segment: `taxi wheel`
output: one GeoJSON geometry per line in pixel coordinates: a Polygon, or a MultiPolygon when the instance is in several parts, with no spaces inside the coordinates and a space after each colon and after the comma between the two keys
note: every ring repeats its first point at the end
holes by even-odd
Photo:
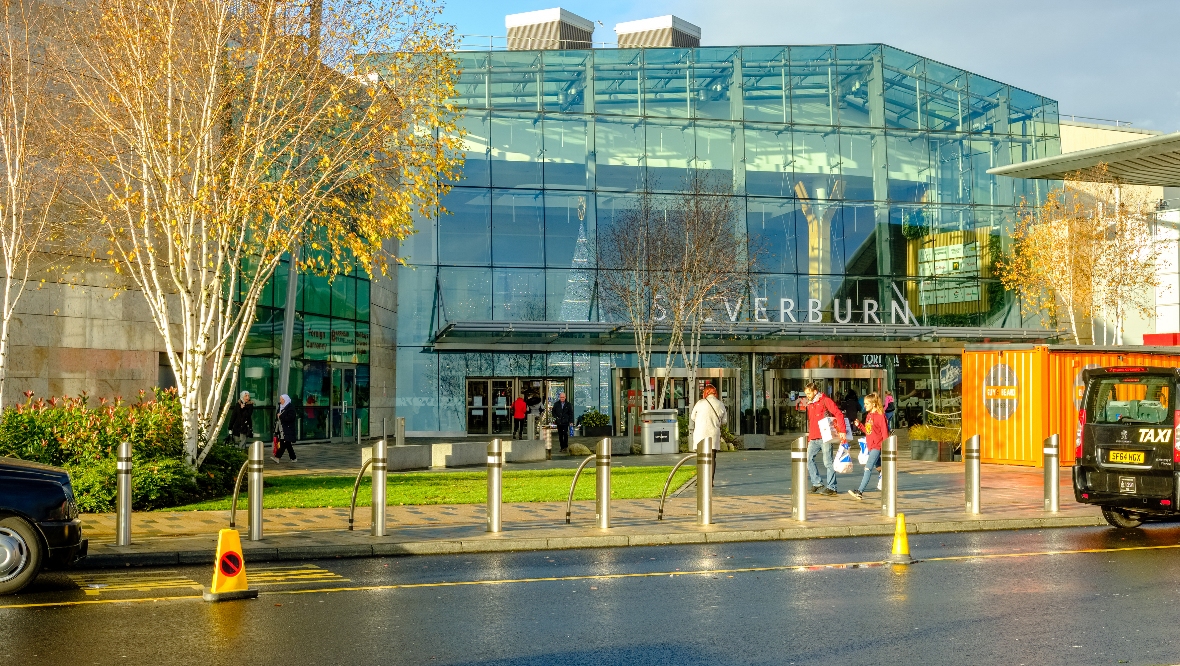
{"type": "Polygon", "coordinates": [[[1127,529],[1139,527],[1143,521],[1129,513],[1118,509],[1103,506],[1102,511],[1103,516],[1108,523],[1116,528],[1127,529]]]}
{"type": "Polygon", "coordinates": [[[44,555],[40,540],[35,529],[24,520],[17,517],[0,518],[0,595],[15,594],[29,584],[38,574],[42,566],[44,555]]]}

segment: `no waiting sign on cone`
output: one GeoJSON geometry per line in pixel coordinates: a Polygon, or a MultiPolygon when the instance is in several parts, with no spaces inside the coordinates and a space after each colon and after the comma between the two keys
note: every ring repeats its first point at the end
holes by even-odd
{"type": "Polygon", "coordinates": [[[222,529],[219,533],[211,587],[203,593],[203,600],[208,601],[221,601],[237,599],[256,598],[259,592],[248,588],[244,559],[238,530],[222,529]]]}

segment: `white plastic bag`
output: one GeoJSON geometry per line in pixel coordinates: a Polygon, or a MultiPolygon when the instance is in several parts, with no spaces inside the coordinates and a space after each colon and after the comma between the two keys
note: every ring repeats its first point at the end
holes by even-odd
{"type": "Polygon", "coordinates": [[[859,448],[858,461],[861,466],[868,465],[868,451],[865,437],[858,440],[859,448]]]}
{"type": "Polygon", "coordinates": [[[819,420],[818,425],[821,437],[821,441],[825,443],[830,443],[836,439],[836,433],[834,423],[834,418],[829,416],[819,420]]]}
{"type": "Polygon", "coordinates": [[[847,443],[844,443],[839,446],[834,456],[833,469],[836,473],[848,473],[852,471],[853,465],[850,456],[850,450],[847,443]]]}

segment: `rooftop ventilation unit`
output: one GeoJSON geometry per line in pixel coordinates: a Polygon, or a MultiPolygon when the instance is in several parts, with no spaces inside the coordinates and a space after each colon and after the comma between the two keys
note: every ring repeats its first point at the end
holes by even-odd
{"type": "Polygon", "coordinates": [[[509,50],[574,49],[587,49],[592,47],[592,38],[594,26],[591,21],[560,8],[552,8],[543,10],[508,15],[505,19],[507,30],[507,44],[509,50]]]}
{"type": "Polygon", "coordinates": [[[666,47],[691,48],[700,46],[701,31],[699,27],[672,15],[658,17],[621,23],[615,26],[619,48],[666,47]]]}

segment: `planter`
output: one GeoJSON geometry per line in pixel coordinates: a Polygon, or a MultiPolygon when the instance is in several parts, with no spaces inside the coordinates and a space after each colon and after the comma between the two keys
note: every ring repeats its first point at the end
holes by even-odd
{"type": "Polygon", "coordinates": [[[760,413],[758,416],[758,424],[757,433],[769,433],[770,429],[770,413],[760,413]]]}
{"type": "Polygon", "coordinates": [[[911,440],[910,444],[912,460],[919,460],[943,462],[950,462],[955,459],[954,451],[956,444],[952,442],[939,442],[931,440],[911,440]]]}
{"type": "Polygon", "coordinates": [[[612,425],[595,426],[582,426],[583,436],[590,437],[608,437],[612,435],[613,431],[612,425]]]}

